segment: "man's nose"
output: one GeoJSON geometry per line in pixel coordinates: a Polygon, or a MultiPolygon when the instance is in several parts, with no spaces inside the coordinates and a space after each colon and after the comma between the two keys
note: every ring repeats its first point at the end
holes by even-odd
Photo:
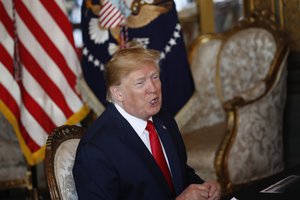
{"type": "Polygon", "coordinates": [[[156,92],[157,91],[157,87],[153,80],[149,80],[148,85],[148,91],[151,92],[156,92]]]}

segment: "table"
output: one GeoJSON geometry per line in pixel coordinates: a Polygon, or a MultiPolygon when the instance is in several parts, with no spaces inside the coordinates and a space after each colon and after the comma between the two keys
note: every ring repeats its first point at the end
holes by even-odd
{"type": "Polygon", "coordinates": [[[298,179],[300,175],[300,166],[298,166],[291,169],[285,171],[276,175],[269,177],[253,183],[225,196],[220,199],[225,200],[229,200],[233,199],[242,200],[283,200],[296,199],[300,199],[300,179],[298,179]],[[260,191],[267,188],[272,185],[273,185],[279,181],[280,181],[291,176],[291,175],[295,175],[296,178],[294,179],[293,183],[289,184],[284,193],[261,193],[260,191]]]}

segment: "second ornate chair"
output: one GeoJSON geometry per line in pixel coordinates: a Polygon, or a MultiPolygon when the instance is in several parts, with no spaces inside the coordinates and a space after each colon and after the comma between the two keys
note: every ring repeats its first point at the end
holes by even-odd
{"type": "Polygon", "coordinates": [[[77,147],[85,129],[81,127],[74,125],[65,125],[55,128],[52,133],[48,137],[46,145],[45,164],[45,170],[49,191],[52,199],[59,200],[73,200],[78,199],[72,172],[77,147]]]}
{"type": "Polygon", "coordinates": [[[223,190],[226,193],[241,185],[267,177],[280,172],[284,169],[283,156],[283,116],[286,94],[286,62],[288,51],[283,35],[276,27],[265,11],[250,18],[240,21],[235,27],[221,34],[211,34],[199,36],[190,50],[190,58],[191,68],[196,87],[196,91],[190,100],[177,114],[175,118],[183,135],[187,150],[189,163],[202,178],[217,180],[221,182],[223,190]]]}

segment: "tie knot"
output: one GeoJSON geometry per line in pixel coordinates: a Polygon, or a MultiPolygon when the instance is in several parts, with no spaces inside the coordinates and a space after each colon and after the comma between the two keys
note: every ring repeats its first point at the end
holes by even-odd
{"type": "Polygon", "coordinates": [[[146,129],[149,133],[153,133],[151,132],[155,131],[154,125],[152,121],[148,120],[147,123],[146,129]]]}

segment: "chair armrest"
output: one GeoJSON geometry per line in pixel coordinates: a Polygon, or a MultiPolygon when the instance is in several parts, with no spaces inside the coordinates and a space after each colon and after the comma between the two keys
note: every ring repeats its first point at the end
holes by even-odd
{"type": "Polygon", "coordinates": [[[266,85],[265,81],[261,81],[252,88],[242,93],[241,94],[241,95],[227,101],[223,104],[224,108],[226,111],[233,110],[233,108],[237,107],[241,107],[247,104],[255,101],[265,95],[266,91],[266,85]]]}

